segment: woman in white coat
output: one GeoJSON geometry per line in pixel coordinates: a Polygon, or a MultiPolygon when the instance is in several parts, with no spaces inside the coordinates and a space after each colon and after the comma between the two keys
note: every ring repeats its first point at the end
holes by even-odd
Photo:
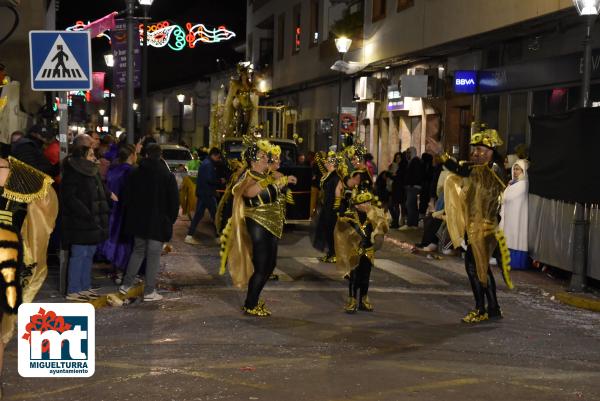
{"type": "Polygon", "coordinates": [[[527,173],[528,165],[528,161],[522,159],[516,161],[512,167],[512,178],[504,193],[502,205],[500,213],[501,217],[500,227],[504,231],[511,258],[511,268],[516,269],[526,269],[529,267],[528,246],[528,178],[527,173]]]}

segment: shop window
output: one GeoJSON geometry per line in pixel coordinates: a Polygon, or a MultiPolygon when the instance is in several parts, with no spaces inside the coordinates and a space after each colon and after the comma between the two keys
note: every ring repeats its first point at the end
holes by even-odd
{"type": "Polygon", "coordinates": [[[285,55],[285,49],[284,45],[285,39],[285,15],[284,13],[279,15],[278,20],[278,46],[277,56],[278,60],[283,60],[283,59],[285,55]]]}
{"type": "Polygon", "coordinates": [[[397,0],[397,12],[399,12],[414,6],[414,0],[397,0]]]}
{"type": "Polygon", "coordinates": [[[525,91],[521,93],[515,93],[510,95],[509,120],[509,128],[507,142],[507,154],[512,154],[517,146],[521,144],[526,144],[527,140],[528,110],[527,103],[528,95],[525,91]]]}
{"type": "Polygon", "coordinates": [[[487,126],[491,128],[498,129],[499,125],[500,96],[496,95],[490,95],[486,96],[481,96],[481,122],[487,124],[487,126]]]}
{"type": "Polygon", "coordinates": [[[537,91],[533,93],[532,106],[532,115],[538,115],[561,113],[567,111],[569,103],[570,90],[566,88],[553,88],[555,89],[537,91]]]}
{"type": "Polygon", "coordinates": [[[386,0],[372,0],[372,22],[375,22],[385,18],[386,14],[386,0]]]}
{"type": "Polygon", "coordinates": [[[319,42],[320,38],[319,19],[320,15],[319,14],[319,9],[320,5],[319,0],[311,0],[310,7],[310,35],[309,46],[312,47],[316,46],[319,42]]]}

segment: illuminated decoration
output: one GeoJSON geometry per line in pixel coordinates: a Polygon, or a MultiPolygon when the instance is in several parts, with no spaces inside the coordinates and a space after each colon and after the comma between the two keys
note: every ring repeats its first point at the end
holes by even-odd
{"type": "Polygon", "coordinates": [[[236,36],[234,32],[227,30],[225,26],[220,26],[216,29],[207,28],[204,24],[197,24],[192,26],[189,22],[185,24],[188,31],[186,38],[189,48],[194,48],[197,42],[212,43],[217,43],[228,40],[236,36]]]}
{"type": "MultiPolygon", "coordinates": [[[[87,24],[80,20],[81,21],[76,21],[75,25],[66,28],[67,31],[83,31],[86,26],[90,24],[90,21],[87,22],[87,24]]],[[[110,36],[103,32],[96,36],[97,37],[105,37],[111,44],[111,41],[110,36]]]]}
{"type": "Polygon", "coordinates": [[[295,32],[295,50],[297,53],[300,49],[301,45],[300,37],[301,39],[301,29],[300,27],[296,27],[295,32]]]}
{"type": "MultiPolygon", "coordinates": [[[[147,35],[148,45],[158,48],[161,48],[167,45],[172,49],[178,51],[182,50],[186,45],[186,35],[183,29],[178,25],[172,25],[167,21],[163,21],[158,23],[147,25],[147,35]],[[171,44],[171,38],[173,38],[173,44],[171,44]]],[[[139,24],[140,40],[143,46],[143,24],[139,24]]]]}
{"type": "MultiPolygon", "coordinates": [[[[186,47],[191,48],[195,48],[198,42],[209,44],[214,44],[229,40],[237,36],[235,33],[229,30],[224,26],[212,29],[203,24],[193,24],[190,22],[185,23],[185,29],[181,26],[176,24],[172,24],[168,21],[160,21],[162,22],[151,23],[147,25],[147,35],[148,45],[157,48],[162,48],[167,46],[173,50],[180,51],[186,47]]],[[[77,21],[76,24],[66,29],[69,31],[79,31],[84,29],[88,25],[81,21],[77,21]]],[[[143,47],[143,24],[139,24],[138,28],[140,37],[140,42],[143,47]]],[[[96,37],[106,37],[110,44],[110,36],[104,32],[96,37]]]]}

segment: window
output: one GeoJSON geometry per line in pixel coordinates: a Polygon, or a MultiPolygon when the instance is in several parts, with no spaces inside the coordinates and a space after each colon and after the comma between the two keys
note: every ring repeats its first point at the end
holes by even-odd
{"type": "Polygon", "coordinates": [[[292,54],[296,54],[300,51],[301,45],[301,5],[297,3],[293,10],[293,20],[292,28],[293,26],[292,47],[292,54]]]}
{"type": "Polygon", "coordinates": [[[259,64],[260,68],[264,68],[270,66],[273,61],[273,38],[261,38],[259,46],[259,64]]]}
{"type": "Polygon", "coordinates": [[[386,17],[386,0],[373,0],[372,7],[372,22],[375,22],[386,17]]]}
{"type": "Polygon", "coordinates": [[[278,18],[278,50],[277,54],[278,60],[282,60],[284,58],[285,54],[284,42],[285,38],[284,32],[285,26],[285,14],[281,14],[278,18]]]}
{"type": "Polygon", "coordinates": [[[414,0],[397,0],[397,12],[399,12],[411,7],[414,6],[414,0]]]}
{"type": "Polygon", "coordinates": [[[247,37],[247,57],[245,57],[249,60],[254,60],[253,47],[253,36],[251,32],[247,37]]]}
{"type": "Polygon", "coordinates": [[[485,95],[481,97],[481,121],[491,128],[496,129],[500,128],[499,127],[500,96],[496,95],[485,95]]]}
{"type": "Polygon", "coordinates": [[[319,30],[319,6],[320,8],[319,0],[311,0],[310,7],[310,31],[309,46],[312,47],[316,46],[319,42],[320,37],[319,30]]]}

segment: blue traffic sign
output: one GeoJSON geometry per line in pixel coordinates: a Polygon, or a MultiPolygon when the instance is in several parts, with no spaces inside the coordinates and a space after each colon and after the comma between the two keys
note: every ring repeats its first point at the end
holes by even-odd
{"type": "Polygon", "coordinates": [[[92,89],[92,67],[91,58],[90,35],[88,31],[79,31],[75,32],[65,31],[30,31],[29,35],[32,90],[37,91],[55,91],[88,90],[92,89]]]}

